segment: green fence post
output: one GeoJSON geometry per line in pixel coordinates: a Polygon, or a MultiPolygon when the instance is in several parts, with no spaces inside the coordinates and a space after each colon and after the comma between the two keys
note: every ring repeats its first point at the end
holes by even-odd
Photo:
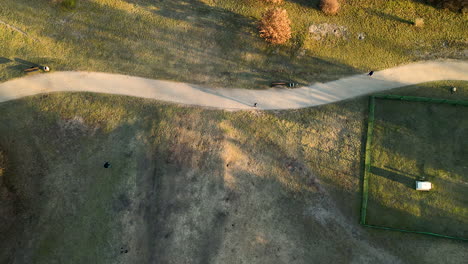
{"type": "Polygon", "coordinates": [[[369,103],[368,124],[366,141],[365,156],[365,164],[363,184],[362,202],[361,207],[361,216],[360,223],[364,225],[366,222],[366,217],[368,197],[368,183],[371,165],[371,156],[372,140],[374,120],[375,97],[371,96],[369,103]]]}

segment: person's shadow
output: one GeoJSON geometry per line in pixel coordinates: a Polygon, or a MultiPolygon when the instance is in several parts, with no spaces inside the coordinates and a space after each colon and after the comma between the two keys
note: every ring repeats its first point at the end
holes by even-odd
{"type": "Polygon", "coordinates": [[[42,65],[36,63],[24,60],[19,58],[15,58],[14,60],[18,63],[24,67],[37,67],[42,65]]]}
{"type": "MultiPolygon", "coordinates": [[[[18,58],[14,58],[14,60],[16,63],[17,64],[7,67],[7,69],[15,71],[22,71],[28,68],[33,67],[40,67],[41,65],[36,63],[25,60],[18,58]]],[[[9,60],[10,62],[12,61],[10,60],[9,60]]]]}
{"type": "Polygon", "coordinates": [[[13,61],[9,59],[4,57],[0,57],[0,64],[5,64],[11,62],[13,61]]]}

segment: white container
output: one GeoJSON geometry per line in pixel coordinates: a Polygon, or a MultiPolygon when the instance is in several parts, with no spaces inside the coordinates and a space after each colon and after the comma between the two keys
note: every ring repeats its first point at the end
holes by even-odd
{"type": "Polygon", "coordinates": [[[432,183],[427,181],[416,181],[416,190],[421,191],[428,191],[432,189],[432,183]]]}

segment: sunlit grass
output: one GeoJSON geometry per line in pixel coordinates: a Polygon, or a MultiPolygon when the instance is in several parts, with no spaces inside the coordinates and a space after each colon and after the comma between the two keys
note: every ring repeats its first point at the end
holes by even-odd
{"type": "Polygon", "coordinates": [[[178,1],[149,1],[100,0],[80,1],[74,11],[66,11],[47,0],[29,1],[4,1],[0,10],[1,20],[26,32],[26,36],[0,24],[0,63],[0,81],[22,76],[22,69],[28,66],[28,62],[48,65],[54,70],[81,70],[120,73],[159,79],[167,79],[220,87],[266,88],[271,81],[282,79],[296,81],[304,84],[316,81],[327,81],[359,72],[381,69],[412,61],[442,57],[467,58],[464,52],[467,48],[465,30],[468,26],[466,15],[437,9],[419,2],[407,0],[389,1],[345,1],[339,16],[326,16],[315,7],[315,1],[285,1],[284,7],[288,10],[293,23],[293,39],[281,47],[267,45],[258,36],[256,22],[269,6],[255,0],[242,0],[210,1],[206,0],[178,1]],[[327,23],[348,27],[348,40],[329,36],[321,40],[316,40],[307,33],[310,24],[327,23]],[[425,28],[414,27],[411,23],[417,16],[425,20],[425,28]],[[366,35],[364,40],[357,40],[358,32],[366,35]]]}

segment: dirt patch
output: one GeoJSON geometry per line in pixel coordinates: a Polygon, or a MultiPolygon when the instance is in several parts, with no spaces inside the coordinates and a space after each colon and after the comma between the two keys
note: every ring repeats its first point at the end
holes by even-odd
{"type": "Polygon", "coordinates": [[[314,39],[319,40],[326,38],[328,36],[339,38],[342,38],[343,40],[347,40],[350,33],[349,32],[347,27],[334,24],[323,23],[321,24],[314,24],[309,26],[309,33],[311,34],[314,39]]]}
{"type": "Polygon", "coordinates": [[[98,127],[94,127],[94,128],[87,125],[82,117],[76,116],[70,119],[60,119],[58,122],[59,129],[60,129],[62,133],[65,133],[72,136],[82,136],[87,134],[91,134],[91,135],[96,131],[98,127]]]}

